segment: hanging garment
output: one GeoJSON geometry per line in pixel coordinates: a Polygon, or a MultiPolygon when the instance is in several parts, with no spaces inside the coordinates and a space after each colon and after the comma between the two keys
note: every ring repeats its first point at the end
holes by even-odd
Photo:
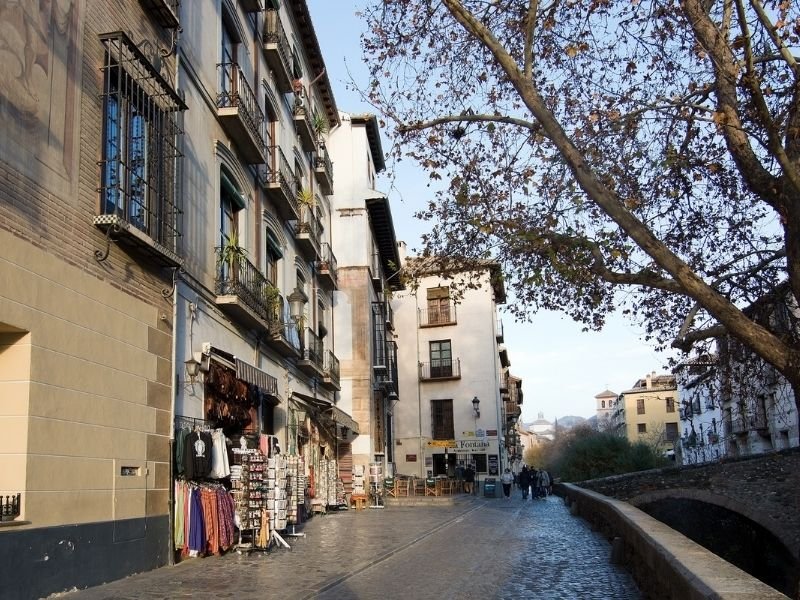
{"type": "Polygon", "coordinates": [[[185,507],[184,496],[188,490],[185,482],[179,481],[175,481],[174,512],[174,545],[176,549],[183,549],[185,541],[184,534],[184,529],[185,507]]]}
{"type": "Polygon", "coordinates": [[[235,507],[233,498],[227,490],[223,489],[219,489],[217,493],[217,497],[219,524],[219,533],[220,547],[224,550],[231,548],[235,541],[235,507]]]}
{"type": "Polygon", "coordinates": [[[208,477],[211,470],[211,457],[213,442],[210,434],[205,431],[196,431],[191,433],[185,438],[184,461],[184,472],[187,479],[196,479],[208,477]]]}
{"type": "Polygon", "coordinates": [[[182,476],[184,473],[184,461],[185,441],[186,437],[191,431],[186,428],[181,428],[176,431],[175,438],[174,458],[175,462],[177,475],[182,476]]]}
{"type": "Polygon", "coordinates": [[[228,458],[225,436],[222,429],[215,429],[212,434],[212,441],[211,464],[209,476],[211,478],[221,479],[230,476],[231,473],[228,458]]]}
{"type": "Polygon", "coordinates": [[[215,490],[211,489],[200,489],[206,542],[203,549],[209,554],[218,554],[220,550],[219,537],[219,525],[217,509],[217,495],[215,490]]]}
{"type": "Polygon", "coordinates": [[[191,520],[189,530],[189,541],[188,548],[191,555],[198,555],[204,552],[206,545],[206,536],[200,489],[194,489],[191,494],[191,520]]]}

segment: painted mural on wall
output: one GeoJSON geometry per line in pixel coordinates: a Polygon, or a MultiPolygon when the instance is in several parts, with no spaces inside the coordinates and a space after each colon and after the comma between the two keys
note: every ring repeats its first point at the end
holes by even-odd
{"type": "Polygon", "coordinates": [[[81,0],[4,0],[0,5],[0,120],[4,134],[0,139],[0,154],[15,169],[43,184],[49,189],[75,180],[78,137],[78,93],[80,81],[80,24],[81,0]]]}

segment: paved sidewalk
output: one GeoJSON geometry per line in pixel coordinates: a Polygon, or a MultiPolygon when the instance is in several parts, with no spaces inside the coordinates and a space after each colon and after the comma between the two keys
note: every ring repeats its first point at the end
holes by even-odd
{"type": "Polygon", "coordinates": [[[229,554],[225,556],[193,559],[90,589],[57,595],[67,600],[271,598],[292,600],[310,598],[345,599],[417,600],[453,598],[554,599],[597,598],[632,599],[642,598],[628,574],[609,563],[610,545],[581,520],[571,516],[559,498],[552,497],[545,501],[489,499],[461,496],[455,504],[344,511],[316,517],[304,525],[305,538],[288,538],[293,550],[274,549],[267,553],[229,554]]]}

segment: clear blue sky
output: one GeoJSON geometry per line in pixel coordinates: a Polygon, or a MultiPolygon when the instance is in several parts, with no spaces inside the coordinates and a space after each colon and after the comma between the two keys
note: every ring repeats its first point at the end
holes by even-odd
{"type": "MultiPolygon", "coordinates": [[[[523,379],[524,400],[522,414],[523,422],[535,421],[541,411],[548,420],[568,415],[591,417],[595,410],[595,395],[607,389],[618,393],[633,386],[635,381],[650,371],[663,372],[664,358],[642,342],[636,328],[620,318],[612,318],[601,333],[582,333],[580,325],[557,313],[544,312],[536,315],[531,323],[518,324],[508,315],[500,315],[504,323],[505,341],[511,363],[511,373],[523,379]]],[[[346,112],[375,112],[351,89],[350,76],[365,89],[368,78],[362,59],[359,38],[364,25],[355,13],[366,4],[365,0],[307,0],[338,108],[346,112]]],[[[391,189],[387,177],[379,179],[379,188],[389,194],[397,237],[408,244],[409,252],[420,244],[420,235],[428,225],[413,218],[413,214],[432,194],[426,186],[427,177],[419,168],[404,160],[391,189]]],[[[382,131],[384,150],[392,143],[386,133],[382,131]]]]}

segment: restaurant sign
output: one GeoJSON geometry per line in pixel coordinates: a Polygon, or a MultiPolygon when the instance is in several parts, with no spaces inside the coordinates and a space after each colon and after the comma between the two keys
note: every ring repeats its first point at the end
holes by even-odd
{"type": "Polygon", "coordinates": [[[465,440],[455,440],[455,448],[457,453],[482,453],[487,451],[490,445],[489,441],[481,439],[475,439],[465,440]]]}

